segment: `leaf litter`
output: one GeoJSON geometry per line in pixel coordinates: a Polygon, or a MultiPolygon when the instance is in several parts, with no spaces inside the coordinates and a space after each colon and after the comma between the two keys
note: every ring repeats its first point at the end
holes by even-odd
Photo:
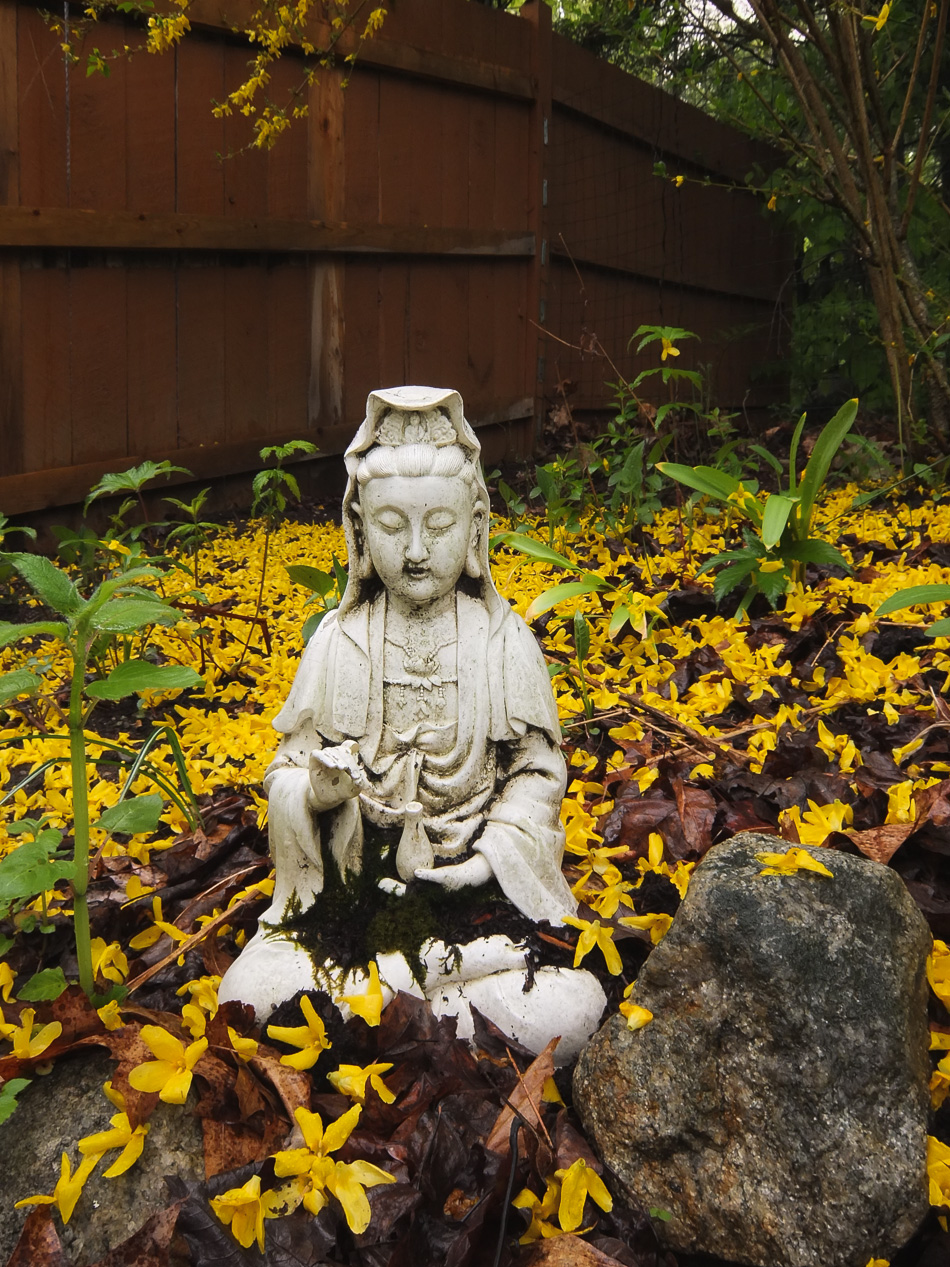
{"type": "MultiPolygon", "coordinates": [[[[159,1097],[129,1084],[130,1071],[155,1057],[141,1037],[142,1026],[159,1025],[187,1047],[201,1026],[209,1047],[194,1066],[193,1108],[202,1123],[205,1182],[168,1181],[169,1204],[96,1264],[255,1263],[411,1267],[421,1264],[624,1264],[628,1267],[698,1267],[701,1260],[661,1250],[654,1230],[663,1213],[635,1209],[609,1172],[610,1212],[587,1201],[583,1231],[519,1245],[529,1220],[511,1201],[526,1188],[540,1198],[552,1174],[582,1161],[604,1173],[571,1111],[570,1074],[521,1049],[478,1016],[474,1050],[416,999],[399,994],[373,1028],[357,1016],[344,1023],[327,995],[309,994],[331,1046],[307,1073],[281,1062],[294,1048],[273,1041],[240,1004],[182,1007],[219,978],[250,935],[267,900],[269,865],[259,782],[272,745],[269,724],[297,666],[301,596],[273,566],[263,609],[274,651],[269,660],[260,649],[230,678],[243,644],[221,624],[203,634],[211,667],[205,688],[153,700],[144,718],[177,725],[202,811],[202,829],[190,832],[171,805],[157,836],[101,849],[90,888],[93,934],[129,956],[115,1029],[77,988],[34,1004],[36,1028],[57,1022],[62,1031],[35,1056],[0,1055],[3,1082],[90,1046],[108,1049],[131,1128],[147,1122],[159,1097]],[[369,1161],[396,1179],[365,1191],[373,1215],[365,1231],[354,1234],[339,1203],[329,1202],[315,1219],[304,1209],[266,1221],[265,1252],[239,1244],[208,1203],[258,1175],[264,1187],[276,1184],[273,1156],[293,1143],[298,1109],[335,1121],[351,1106],[326,1077],[340,1065],[391,1064],[383,1080],[396,1099],[388,1105],[369,1087],[357,1125],[336,1155],[345,1163],[369,1161]],[[129,944],[151,928],[160,935],[136,950],[129,944]]],[[[819,569],[774,612],[753,607],[750,619],[738,625],[716,610],[707,581],[692,579],[704,556],[723,546],[714,520],[704,526],[705,540],[685,543],[672,515],[657,518],[648,569],[620,544],[584,535],[557,543],[590,568],[639,573],[643,592],[665,615],[649,636],[606,637],[610,616],[596,595],[583,596],[535,623],[552,667],[570,763],[565,872],[580,899],[579,921],[608,928],[622,966],[613,974],[595,947],[582,961],[603,982],[611,1011],[619,1007],[653,945],[649,927],[624,926],[622,918],[674,915],[694,866],[711,846],[744,829],[775,834],[777,850],[806,843],[862,854],[899,872],[939,940],[950,940],[950,712],[943,698],[950,672],[950,638],[925,639],[923,615],[875,622],[872,611],[895,589],[950,580],[948,508],[923,500],[840,516],[839,544],[856,571],[852,578],[819,569]],[[572,664],[571,621],[579,609],[592,634],[584,665],[572,664]]],[[[25,1012],[15,988],[44,966],[72,971],[64,894],[53,893],[45,942],[19,935],[3,959],[13,975],[2,1005],[7,1027],[25,1012]]],[[[254,527],[225,533],[204,559],[209,605],[233,601],[234,573],[260,554],[262,536],[254,527]]],[[[338,529],[290,524],[276,532],[271,548],[277,561],[307,559],[324,568],[341,548],[338,529]]],[[[495,563],[500,589],[521,614],[559,575],[545,565],[501,552],[495,563]]],[[[49,1204],[30,1212],[9,1264],[68,1263],[49,1204]]],[[[53,767],[14,804],[17,816],[44,807],[66,825],[70,791],[53,767]]],[[[920,1267],[945,1260],[950,1247],[937,1210],[892,1267],[920,1267]]],[[[576,961],[580,929],[531,929],[532,962],[566,966],[576,961]]],[[[56,741],[29,740],[2,749],[5,775],[17,778],[56,750],[56,741]]],[[[490,903],[478,918],[481,932],[521,931],[503,903],[490,903]]],[[[181,663],[188,631],[169,629],[154,635],[163,658],[181,663]]],[[[930,1011],[935,1034],[950,1032],[950,1014],[934,995],[930,1011]]],[[[300,1025],[299,997],[279,1009],[269,1024],[300,1025]]],[[[934,1113],[934,1138],[950,1140],[950,1101],[934,1113]]],[[[26,721],[9,708],[3,738],[14,738],[26,721]]]]}

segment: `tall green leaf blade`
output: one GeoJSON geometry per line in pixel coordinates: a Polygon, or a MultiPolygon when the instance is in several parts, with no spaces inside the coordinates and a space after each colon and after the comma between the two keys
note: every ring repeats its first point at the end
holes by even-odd
{"type": "Polygon", "coordinates": [[[703,466],[691,467],[674,463],[662,462],[656,464],[656,469],[666,476],[699,492],[725,501],[740,488],[740,482],[724,472],[712,467],[703,466]]]}
{"type": "Polygon", "coordinates": [[[574,615],[573,624],[576,657],[581,666],[587,658],[590,648],[590,626],[584,614],[577,610],[574,615]]]}
{"type": "Polygon", "coordinates": [[[529,556],[552,565],[577,572],[584,572],[583,568],[559,553],[552,548],[522,533],[510,532],[498,535],[494,540],[529,556]]]}
{"type": "Polygon", "coordinates": [[[803,412],[799,419],[791,440],[789,456],[789,494],[794,493],[798,485],[797,466],[798,449],[808,413],[803,412]]]}
{"type": "Polygon", "coordinates": [[[140,598],[119,598],[108,601],[94,614],[91,622],[94,628],[103,632],[122,633],[132,632],[151,624],[175,624],[180,618],[180,613],[174,609],[157,600],[148,600],[140,598]]]}
{"type": "Polygon", "coordinates": [[[121,801],[104,811],[94,826],[111,833],[119,832],[131,835],[155,831],[164,806],[163,798],[155,793],[121,801]]]}
{"type": "Polygon", "coordinates": [[[928,605],[933,603],[950,601],[950,584],[928,584],[917,586],[908,587],[897,592],[881,603],[875,612],[875,616],[881,616],[916,605],[928,605]]]}
{"type": "Polygon", "coordinates": [[[760,533],[763,544],[769,549],[774,548],[780,541],[791,512],[795,505],[797,500],[780,495],[772,494],[767,498],[762,518],[760,533]]]}
{"type": "Polygon", "coordinates": [[[811,522],[814,505],[834,458],[856,418],[859,401],[855,398],[843,405],[823,429],[816,442],[801,481],[800,492],[801,503],[798,520],[800,532],[807,535],[811,522]]]}
{"type": "Polygon", "coordinates": [[[122,663],[109,673],[106,679],[91,683],[86,688],[87,696],[97,699],[118,700],[144,690],[158,691],[189,688],[202,685],[203,680],[195,670],[187,666],[173,665],[158,666],[146,661],[136,659],[122,663]]]}
{"type": "Polygon", "coordinates": [[[534,600],[526,613],[526,619],[530,621],[564,601],[604,589],[606,584],[601,578],[592,575],[581,581],[569,582],[555,586],[545,591],[534,600]]]}
{"type": "Polygon", "coordinates": [[[19,552],[6,555],[4,560],[10,563],[44,603],[57,612],[69,616],[74,615],[80,611],[84,601],[69,576],[43,556],[19,552]]]}

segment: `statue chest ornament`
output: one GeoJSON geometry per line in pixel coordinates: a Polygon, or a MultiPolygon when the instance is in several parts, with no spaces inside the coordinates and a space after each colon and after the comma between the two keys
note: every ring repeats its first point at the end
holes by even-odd
{"type": "Polygon", "coordinates": [[[387,633],[384,648],[384,725],[395,732],[407,732],[416,722],[429,722],[437,726],[455,723],[458,718],[457,684],[458,678],[456,665],[457,641],[455,636],[434,647],[419,644],[407,635],[403,642],[387,633]]]}
{"type": "Polygon", "coordinates": [[[326,990],[347,1016],[345,997],[366,992],[375,968],[387,1003],[399,989],[427,999],[436,1014],[457,1016],[460,1037],[472,1036],[472,1007],[535,1052],[557,1037],[556,1063],[570,1063],[599,1023],[606,999],[596,977],[582,969],[530,968],[525,938],[539,922],[558,927],[577,907],[560,867],[565,841],[559,813],[567,779],[556,707],[544,660],[530,630],[496,592],[488,565],[489,503],[475,438],[455,391],[406,386],[370,394],[365,421],[347,451],[343,522],[348,548],[348,582],[338,609],[326,616],[306,647],[290,695],[273,723],[282,740],[265,778],[275,883],[272,905],[220,984],[219,997],[251,1004],[261,1021],[300,990],[326,990]],[[473,936],[480,912],[493,903],[510,912],[511,935],[473,936]]]}

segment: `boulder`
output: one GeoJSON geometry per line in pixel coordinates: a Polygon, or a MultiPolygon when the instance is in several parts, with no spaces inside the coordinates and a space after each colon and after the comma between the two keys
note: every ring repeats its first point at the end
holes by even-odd
{"type": "MultiPolygon", "coordinates": [[[[101,1085],[114,1075],[115,1064],[105,1052],[88,1050],[60,1057],[49,1075],[39,1076],[21,1093],[16,1111],[0,1128],[0,1262],[7,1262],[30,1208],[14,1209],[15,1202],[30,1195],[51,1193],[59,1176],[62,1151],[68,1152],[74,1172],[80,1159],[76,1144],[83,1137],[109,1128],[109,1118],[117,1111],[104,1096],[101,1085]]],[[[111,1180],[102,1175],[118,1154],[111,1154],[88,1179],[68,1225],[63,1228],[57,1211],[53,1218],[68,1258],[79,1267],[95,1262],[141,1227],[152,1214],[168,1206],[170,1199],[163,1180],[167,1175],[198,1181],[205,1179],[201,1123],[188,1108],[159,1104],[150,1119],[150,1128],[142,1156],[128,1172],[111,1180]]]]}
{"type": "Polygon", "coordinates": [[[864,1267],[873,1257],[888,1258],[913,1234],[928,1209],[925,1163],[929,1075],[925,962],[932,943],[928,928],[897,874],[880,864],[825,849],[808,849],[832,871],[833,879],[810,872],[765,876],[754,854],[787,847],[770,836],[746,833],[712,849],[697,870],[669,933],[650,955],[637,980],[633,998],[655,1018],[636,1032],[616,1013],[589,1042],[575,1070],[574,1099],[593,1145],[636,1201],[670,1213],[656,1228],[669,1247],[763,1267],[864,1267]]]}

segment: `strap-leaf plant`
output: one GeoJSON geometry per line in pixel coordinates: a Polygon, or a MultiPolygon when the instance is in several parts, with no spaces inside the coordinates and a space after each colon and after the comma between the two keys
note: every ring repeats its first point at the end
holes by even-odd
{"type": "MultiPolygon", "coordinates": [[[[21,624],[0,622],[0,648],[37,637],[57,642],[70,656],[68,721],[67,726],[73,809],[73,859],[57,856],[63,835],[40,822],[24,824],[34,839],[13,850],[0,864],[0,905],[8,909],[14,901],[44,895],[57,880],[69,879],[73,890],[74,930],[80,986],[93,999],[95,986],[92,964],[87,896],[91,826],[110,832],[138,833],[155,830],[162,810],[162,797],[151,795],[122,799],[91,825],[86,767],[87,751],[86,723],[98,699],[118,700],[148,690],[178,689],[202,684],[194,669],[177,665],[158,666],[142,659],[125,660],[103,677],[86,681],[91,664],[100,663],[110,643],[157,624],[174,625],[181,615],[142,583],[162,576],[158,568],[150,566],[125,567],[98,585],[86,599],[71,578],[45,557],[26,553],[7,553],[0,558],[14,568],[42,602],[59,617],[21,624]]],[[[22,683],[21,671],[0,676],[0,698],[22,683]]]]}
{"type": "Polygon", "coordinates": [[[705,563],[698,574],[720,569],[713,585],[717,602],[745,581],[748,587],[739,605],[739,613],[744,613],[756,593],[762,593],[773,606],[792,582],[802,582],[807,563],[838,566],[851,570],[840,551],[813,533],[816,504],[834,458],[855,421],[858,405],[857,398],[844,404],[821,431],[799,481],[797,460],[806,414],[801,415],[791,441],[785,491],[767,495],[764,501],[757,497],[758,487],[756,481],[740,480],[715,467],[703,466],[690,467],[666,462],[656,464],[659,471],[696,492],[726,503],[748,522],[749,528],[744,531],[745,547],[721,552],[705,563]]]}

